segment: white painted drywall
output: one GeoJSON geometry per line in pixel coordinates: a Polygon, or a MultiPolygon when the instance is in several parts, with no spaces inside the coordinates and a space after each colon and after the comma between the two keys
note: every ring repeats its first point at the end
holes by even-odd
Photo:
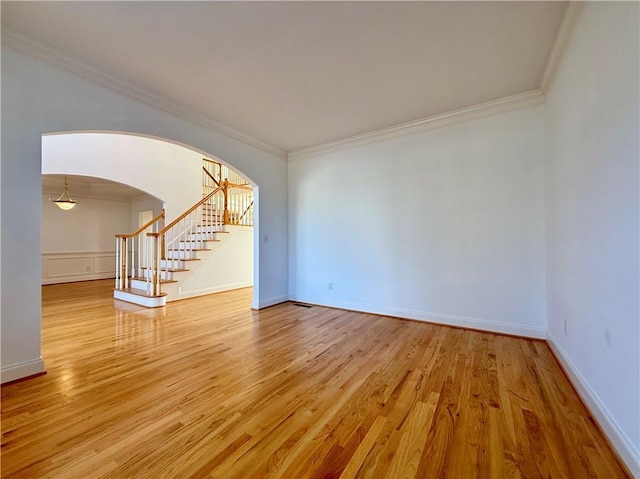
{"type": "Polygon", "coordinates": [[[498,331],[544,337],[545,311],[543,166],[543,106],[536,106],[330,153],[323,153],[289,163],[290,295],[297,300],[498,331]]]}
{"type": "Polygon", "coordinates": [[[585,2],[576,19],[573,32],[554,80],[549,90],[546,106],[546,230],[549,338],[570,371],[575,383],[629,467],[640,477],[640,391],[639,232],[639,53],[638,2],[585,2]]]}
{"type": "Polygon", "coordinates": [[[42,253],[66,253],[115,251],[115,234],[129,233],[131,220],[131,203],[127,201],[108,200],[73,196],[78,203],[72,210],[66,211],[61,210],[48,199],[52,196],[44,192],[42,196],[42,253]]]}
{"type": "Polygon", "coordinates": [[[78,133],[74,134],[47,135],[42,137],[42,174],[66,174],[102,178],[132,186],[165,202],[167,224],[202,198],[202,154],[168,142],[131,135],[91,133],[78,133]]]}
{"type": "Polygon", "coordinates": [[[41,213],[41,147],[43,134],[70,131],[92,131],[131,132],[164,139],[192,147],[204,155],[220,158],[248,176],[256,186],[257,208],[255,234],[268,236],[268,243],[255,243],[254,306],[261,307],[287,299],[287,165],[284,160],[185,120],[179,118],[42,61],[34,59],[3,45],[2,50],[2,65],[1,211],[1,280],[2,287],[1,310],[1,347],[2,382],[43,371],[40,343],[41,330],[40,283],[41,213]]]}
{"type": "Polygon", "coordinates": [[[163,209],[163,202],[150,196],[141,195],[131,199],[131,217],[130,232],[134,232],[141,226],[139,223],[139,213],[143,211],[153,211],[153,217],[159,216],[163,209]]]}
{"type": "Polygon", "coordinates": [[[210,243],[206,246],[212,249],[212,254],[204,257],[202,261],[190,267],[196,267],[193,272],[177,273],[184,276],[186,278],[178,284],[179,289],[177,296],[180,299],[206,294],[252,286],[253,262],[252,248],[253,240],[253,228],[246,226],[225,226],[227,233],[221,233],[217,236],[221,239],[220,244],[210,243]]]}
{"type": "Polygon", "coordinates": [[[49,200],[60,195],[60,191],[48,193],[44,191],[42,198],[42,284],[51,284],[96,279],[111,278],[115,277],[115,234],[131,231],[131,203],[127,200],[110,200],[86,197],[74,194],[73,197],[79,202],[74,208],[68,211],[61,210],[49,200]]]}

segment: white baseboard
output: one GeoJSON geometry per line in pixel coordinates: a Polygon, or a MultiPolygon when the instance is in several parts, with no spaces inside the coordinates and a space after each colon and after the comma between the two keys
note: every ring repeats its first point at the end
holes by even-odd
{"type": "Polygon", "coordinates": [[[547,342],[558,360],[568,375],[570,380],[580,396],[596,419],[619,456],[636,479],[640,478],[640,453],[634,446],[630,440],[622,430],[586,380],[552,334],[547,331],[547,342]]]}
{"type": "Polygon", "coordinates": [[[438,314],[414,310],[361,303],[341,301],[326,301],[326,299],[302,295],[297,295],[290,300],[307,303],[361,312],[386,315],[406,319],[416,320],[451,326],[526,337],[540,339],[546,339],[546,331],[542,329],[483,319],[448,315],[438,314]]]}
{"type": "Polygon", "coordinates": [[[31,376],[45,372],[43,357],[40,358],[4,367],[0,370],[0,380],[2,384],[31,376]]]}
{"type": "Polygon", "coordinates": [[[241,282],[212,287],[204,288],[193,290],[187,290],[185,291],[181,288],[179,288],[178,293],[178,297],[174,299],[178,300],[210,294],[244,288],[251,287],[253,286],[253,281],[244,281],[246,282],[241,282]]]}
{"type": "Polygon", "coordinates": [[[257,310],[269,307],[278,304],[285,302],[289,300],[289,294],[283,294],[285,295],[280,295],[265,299],[261,299],[258,303],[256,308],[256,304],[252,305],[252,308],[257,310]]]}

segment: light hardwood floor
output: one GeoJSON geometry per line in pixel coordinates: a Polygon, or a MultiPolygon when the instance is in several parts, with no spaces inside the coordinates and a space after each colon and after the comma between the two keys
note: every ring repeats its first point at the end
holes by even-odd
{"type": "Polygon", "coordinates": [[[288,303],[257,312],[249,310],[251,290],[247,289],[172,303],[161,309],[147,310],[111,299],[111,280],[43,287],[43,355],[49,374],[2,387],[2,477],[11,478],[289,478],[586,478],[616,478],[627,477],[544,342],[510,337],[318,307],[304,308],[288,303]]]}

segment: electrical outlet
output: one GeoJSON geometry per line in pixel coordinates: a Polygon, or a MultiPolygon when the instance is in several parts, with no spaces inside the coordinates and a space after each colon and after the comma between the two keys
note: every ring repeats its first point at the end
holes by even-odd
{"type": "Polygon", "coordinates": [[[564,335],[567,336],[568,336],[568,320],[564,320],[564,335]]]}
{"type": "Polygon", "coordinates": [[[607,347],[611,347],[611,335],[609,330],[608,329],[604,329],[604,335],[605,343],[607,347]]]}
{"type": "Polygon", "coordinates": [[[268,234],[264,234],[264,241],[265,245],[267,243],[269,243],[269,238],[268,234]]]}
{"type": "Polygon", "coordinates": [[[333,282],[329,282],[328,285],[328,290],[333,290],[333,282]]]}

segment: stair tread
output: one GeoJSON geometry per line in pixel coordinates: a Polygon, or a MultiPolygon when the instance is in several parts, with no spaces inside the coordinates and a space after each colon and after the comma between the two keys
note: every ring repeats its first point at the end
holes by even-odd
{"type": "MultiPolygon", "coordinates": [[[[174,272],[182,272],[191,271],[188,269],[175,269],[177,268],[167,269],[161,268],[161,271],[174,272]]],[[[146,267],[142,267],[140,268],[144,270],[149,269],[146,267]]]]}
{"type": "Polygon", "coordinates": [[[203,248],[185,249],[175,248],[171,248],[167,250],[170,251],[183,251],[187,252],[198,251],[211,251],[211,249],[209,248],[203,248]]]}
{"type": "Polygon", "coordinates": [[[167,296],[167,293],[161,293],[156,295],[148,294],[147,295],[147,291],[135,288],[129,288],[131,287],[127,288],[115,288],[116,291],[119,291],[145,297],[154,298],[167,296]]]}
{"type": "MultiPolygon", "coordinates": [[[[177,282],[177,280],[173,280],[161,279],[160,282],[162,284],[169,283],[173,283],[177,282]]],[[[130,279],[135,280],[142,281],[146,281],[147,278],[143,277],[133,277],[130,279]]]]}
{"type": "MultiPolygon", "coordinates": [[[[186,242],[219,242],[222,240],[216,239],[204,239],[200,240],[186,240],[186,242]]],[[[200,234],[202,234],[201,232],[200,234]]]]}

